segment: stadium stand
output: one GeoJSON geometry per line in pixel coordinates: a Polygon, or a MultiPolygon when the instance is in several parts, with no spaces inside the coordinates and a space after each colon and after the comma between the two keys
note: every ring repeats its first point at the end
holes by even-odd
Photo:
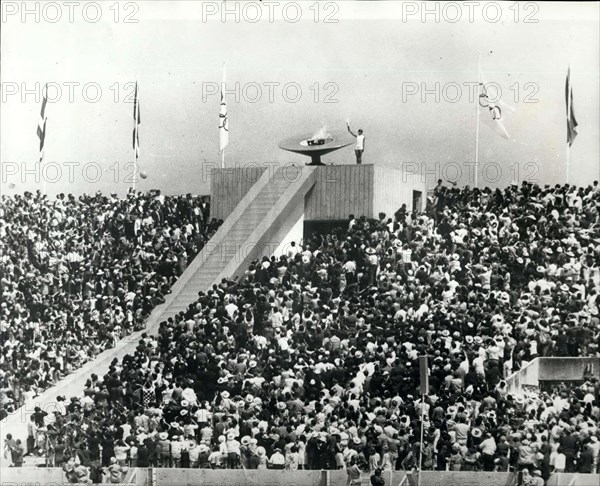
{"type": "Polygon", "coordinates": [[[100,480],[100,471],[114,467],[165,467],[219,469],[351,469],[355,465],[363,472],[414,470],[421,461],[424,470],[440,471],[520,472],[523,484],[541,485],[555,473],[598,473],[600,383],[594,378],[511,394],[505,380],[537,357],[599,356],[600,224],[600,191],[597,184],[584,188],[562,185],[541,187],[526,183],[499,191],[437,187],[422,215],[401,209],[391,218],[350,218],[345,229],[310,236],[301,244],[288,247],[285,256],[254,260],[240,280],[223,279],[174,317],[161,322],[157,336],[143,336],[134,353],[114,362],[106,376],[91,376],[81,396],[70,397],[58,413],[34,412],[27,451],[48,456],[48,463],[68,468],[86,467],[92,480],[100,480]],[[423,400],[420,395],[418,356],[430,355],[429,395],[423,400]],[[424,422],[424,438],[420,441],[421,416],[424,422]]]}
{"type": "Polygon", "coordinates": [[[12,197],[3,196],[0,206],[0,278],[2,285],[2,302],[0,310],[0,338],[2,345],[0,368],[0,402],[2,406],[2,417],[32,399],[104,350],[113,347],[119,340],[144,326],[144,321],[156,304],[160,304],[174,282],[219,226],[218,221],[208,221],[210,206],[206,198],[164,196],[158,190],[147,193],[129,193],[127,198],[117,198],[115,194],[74,197],[59,194],[54,201],[39,193],[12,197]]]}

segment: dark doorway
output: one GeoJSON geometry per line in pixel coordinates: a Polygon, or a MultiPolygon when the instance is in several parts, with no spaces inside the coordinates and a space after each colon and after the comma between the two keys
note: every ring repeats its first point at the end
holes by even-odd
{"type": "Polygon", "coordinates": [[[413,203],[412,210],[417,212],[421,212],[422,210],[422,192],[420,191],[413,190],[413,203]]]}
{"type": "Polygon", "coordinates": [[[304,221],[304,241],[307,241],[315,235],[323,235],[331,233],[344,233],[348,228],[349,220],[329,220],[325,221],[304,221]]]}

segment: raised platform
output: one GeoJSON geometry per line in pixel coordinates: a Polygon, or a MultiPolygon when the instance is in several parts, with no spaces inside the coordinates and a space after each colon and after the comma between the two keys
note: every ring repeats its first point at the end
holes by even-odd
{"type": "MultiPolygon", "coordinates": [[[[387,217],[393,217],[394,212],[405,203],[408,211],[416,210],[420,212],[425,208],[427,191],[425,182],[420,174],[411,174],[398,169],[367,164],[353,165],[327,165],[314,167],[316,182],[313,188],[307,195],[304,205],[304,221],[321,221],[346,220],[350,214],[377,219],[380,212],[386,213],[387,217]]],[[[299,166],[286,165],[282,167],[274,164],[266,164],[263,168],[253,165],[211,170],[211,217],[225,220],[257,180],[265,173],[273,175],[277,170],[290,171],[299,166]]]]}

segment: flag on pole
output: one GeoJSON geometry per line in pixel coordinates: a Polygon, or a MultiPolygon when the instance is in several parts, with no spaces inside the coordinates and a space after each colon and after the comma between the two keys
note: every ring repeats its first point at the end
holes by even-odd
{"type": "Polygon", "coordinates": [[[225,64],[223,67],[223,76],[221,86],[221,98],[220,105],[219,124],[220,146],[220,151],[223,151],[228,144],[229,138],[228,129],[228,125],[227,106],[225,94],[225,85],[226,77],[225,64]]]}
{"type": "Polygon", "coordinates": [[[573,93],[572,86],[570,80],[570,68],[569,66],[566,81],[566,85],[565,89],[566,103],[567,127],[567,142],[570,147],[573,143],[577,135],[577,131],[576,129],[578,125],[574,114],[573,103],[573,93]]]}
{"type": "Polygon", "coordinates": [[[483,108],[487,108],[488,112],[483,118],[484,123],[492,129],[496,133],[506,139],[510,139],[510,136],[505,126],[506,114],[515,111],[513,107],[503,102],[500,95],[501,90],[497,83],[487,83],[484,78],[483,74],[480,70],[480,84],[479,105],[483,108]]]}
{"type": "Polygon", "coordinates": [[[428,356],[419,356],[420,385],[420,393],[423,395],[429,395],[429,373],[428,360],[428,356]]]}
{"type": "Polygon", "coordinates": [[[140,116],[140,109],[138,97],[138,85],[136,80],[134,97],[134,101],[133,116],[134,121],[133,134],[133,147],[136,161],[139,157],[140,148],[139,139],[139,124],[141,123],[140,116]]]}
{"type": "Polygon", "coordinates": [[[46,83],[43,93],[42,108],[41,106],[40,120],[38,121],[37,134],[40,142],[39,145],[39,159],[40,163],[43,159],[44,153],[44,148],[46,132],[46,128],[47,118],[45,112],[47,101],[47,85],[46,83]]]}

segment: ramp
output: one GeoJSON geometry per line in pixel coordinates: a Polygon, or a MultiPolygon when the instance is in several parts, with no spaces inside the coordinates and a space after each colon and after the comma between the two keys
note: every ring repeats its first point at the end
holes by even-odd
{"type": "Polygon", "coordinates": [[[273,173],[267,169],[247,193],[193,262],[195,270],[165,313],[161,314],[161,321],[185,309],[197,296],[199,290],[205,291],[222,279],[241,275],[247,268],[251,260],[265,256],[270,256],[304,212],[304,196],[315,184],[315,166],[299,167],[292,166],[280,168],[273,173]]]}
{"type": "MultiPolygon", "coordinates": [[[[23,441],[27,438],[27,422],[36,405],[47,411],[55,411],[58,396],[63,395],[67,397],[80,394],[87,379],[93,372],[102,377],[108,370],[113,358],[121,360],[125,355],[133,353],[143,333],[153,334],[157,332],[160,323],[184,310],[196,300],[199,291],[205,291],[225,277],[241,275],[252,259],[270,255],[304,213],[304,197],[315,183],[314,167],[301,167],[289,166],[274,171],[266,170],[242,199],[227,219],[203,249],[190,264],[172,287],[171,293],[165,296],[165,302],[154,309],[148,319],[145,328],[126,337],[113,348],[105,351],[51,388],[0,422],[0,433],[3,437],[9,433],[23,441]]],[[[0,456],[0,465],[4,463],[4,458],[0,456]]]]}

